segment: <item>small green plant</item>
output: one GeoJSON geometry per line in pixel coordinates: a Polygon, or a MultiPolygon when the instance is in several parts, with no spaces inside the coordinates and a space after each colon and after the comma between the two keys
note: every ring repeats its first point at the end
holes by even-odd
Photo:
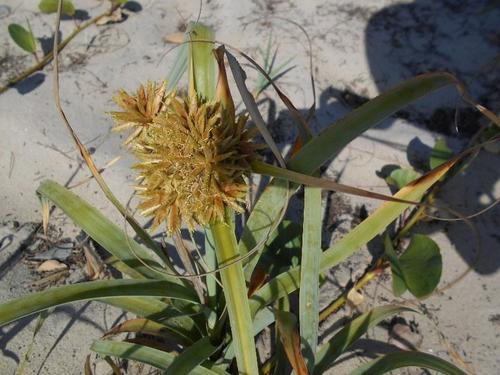
{"type": "MultiPolygon", "coordinates": [[[[14,23],[8,25],[8,32],[13,42],[19,47],[25,51],[33,55],[36,61],[34,65],[26,69],[16,76],[9,78],[5,84],[0,85],[0,94],[1,94],[38,71],[42,70],[45,66],[51,62],[53,58],[53,52],[50,52],[40,57],[38,53],[38,46],[37,39],[31,29],[30,22],[26,21],[27,27],[14,23]]],[[[58,51],[63,50],[69,42],[73,39],[82,31],[92,25],[103,22],[122,6],[126,4],[127,0],[111,0],[109,9],[103,13],[87,21],[77,25],[71,33],[63,40],[58,45],[58,51]]],[[[38,6],[39,10],[45,14],[57,13],[59,0],[41,0],[38,6]]],[[[76,9],[71,0],[64,0],[62,3],[61,13],[74,18],[76,14],[76,9]]]]}
{"type": "MultiPolygon", "coordinates": [[[[119,307],[137,316],[114,327],[102,338],[93,343],[91,350],[103,356],[144,362],[172,374],[282,374],[289,363],[297,374],[323,374],[370,328],[386,318],[411,309],[404,306],[379,306],[357,317],[343,327],[321,347],[318,342],[320,274],[337,265],[385,230],[405,211],[421,209],[420,200],[458,162],[457,158],[446,161],[422,176],[391,176],[401,189],[392,197],[338,184],[318,176],[317,170],[360,134],[418,98],[447,85],[460,85],[454,77],[445,73],[428,74],[411,79],[368,102],[316,136],[311,133],[306,121],[297,117],[302,139],[289,160],[284,160],[266,129],[237,58],[222,46],[215,48],[214,31],[200,24],[191,24],[187,32],[187,54],[180,53],[182,61],[174,65],[175,73],[170,82],[141,86],[135,94],[120,92],[115,100],[122,111],[113,112],[116,130],[131,129],[131,134],[126,143],[138,160],[138,191],[142,201],[140,208],[144,214],[153,216],[154,227],[163,226],[177,241],[177,252],[184,252],[179,230],[184,222],[190,230],[201,227],[205,235],[204,253],[195,265],[205,270],[197,275],[179,274],[166,253],[120,204],[106,185],[85,148],[73,132],[74,139],[103,191],[131,225],[143,244],[135,240],[91,205],[54,181],[44,181],[37,190],[43,202],[50,201],[62,210],[95,241],[111,254],[108,264],[123,274],[121,279],[88,282],[55,288],[15,299],[0,305],[0,325],[59,305],[84,300],[93,300],[119,307]],[[321,188],[386,200],[376,211],[328,249],[321,249],[321,188]],[[226,58],[248,113],[276,158],[279,166],[263,162],[258,155],[259,146],[250,139],[257,131],[247,126],[245,117],[236,118],[225,65],[226,58]],[[252,172],[273,177],[253,206],[238,238],[235,229],[236,212],[243,211],[247,179],[252,172]],[[276,322],[276,341],[272,358],[258,362],[254,337],[276,322]],[[290,198],[301,186],[305,184],[303,223],[293,223],[283,219],[290,198]],[[110,339],[123,332],[154,337],[154,345],[110,339]],[[176,87],[182,66],[187,67],[189,80],[187,94],[183,96],[176,87]],[[288,295],[299,289],[299,310],[291,311],[288,295]],[[163,346],[167,340],[182,347],[180,353],[170,352],[163,346]]],[[[390,238],[386,236],[386,253],[392,267],[395,293],[400,294],[407,289],[417,297],[429,296],[438,284],[442,266],[438,248],[430,238],[416,234],[402,256],[397,256],[390,238]]],[[[355,370],[354,374],[379,374],[403,367],[417,366],[449,374],[465,374],[459,368],[435,356],[417,352],[397,352],[380,357],[355,370]]],[[[292,112],[298,112],[288,100],[287,105],[292,112]]],[[[86,362],[86,372],[91,374],[91,365],[86,362]]],[[[188,259],[185,269],[193,268],[188,259]]],[[[496,116],[486,112],[497,124],[496,116]]]]}
{"type": "MultiPolygon", "coordinates": [[[[13,23],[8,26],[9,35],[16,45],[25,51],[33,55],[39,64],[40,60],[37,54],[37,41],[28,21],[27,22],[28,30],[21,25],[13,23]]],[[[46,14],[57,13],[58,0],[41,0],[38,7],[41,12],[46,14]]],[[[64,0],[62,4],[62,13],[71,17],[75,15],[76,10],[73,4],[70,0],[64,0]]]]}

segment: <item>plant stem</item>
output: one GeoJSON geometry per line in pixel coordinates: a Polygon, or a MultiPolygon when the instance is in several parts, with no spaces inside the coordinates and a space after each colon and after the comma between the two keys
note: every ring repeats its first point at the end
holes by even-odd
{"type": "MultiPolygon", "coordinates": [[[[6,84],[4,86],[0,86],[0,95],[6,91],[13,86],[23,80],[27,78],[34,73],[42,69],[52,61],[53,57],[53,53],[52,51],[47,54],[33,66],[25,70],[18,75],[7,80],[6,84]]],[[[65,48],[67,44],[79,34],[83,30],[99,21],[102,17],[108,16],[120,6],[119,4],[115,4],[107,11],[95,17],[75,28],[70,35],[63,40],[58,46],[58,50],[59,52],[65,48]]]]}
{"type": "MultiPolygon", "coordinates": [[[[242,264],[238,262],[220,271],[221,278],[231,327],[232,337],[234,342],[235,354],[239,371],[240,374],[251,375],[258,375],[258,367],[252,322],[245,281],[242,264]]],[[[232,227],[227,221],[218,221],[210,225],[215,244],[216,255],[220,267],[226,263],[233,260],[239,256],[235,235],[232,227]]]]}

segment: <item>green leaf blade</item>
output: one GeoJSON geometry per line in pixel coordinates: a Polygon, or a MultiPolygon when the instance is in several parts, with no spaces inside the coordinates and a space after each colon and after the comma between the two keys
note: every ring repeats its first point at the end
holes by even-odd
{"type": "Polygon", "coordinates": [[[164,375],[190,374],[195,368],[209,358],[217,349],[217,348],[210,343],[209,337],[204,337],[185,349],[182,353],[177,356],[168,368],[164,375]]]}
{"type": "MultiPolygon", "coordinates": [[[[175,307],[156,298],[150,297],[139,297],[115,297],[98,300],[100,302],[117,307],[143,318],[149,319],[154,322],[159,323],[165,326],[169,334],[175,338],[180,344],[191,344],[199,335],[199,331],[190,314],[185,313],[180,311],[175,307]]],[[[193,309],[199,308],[201,314],[201,306],[197,305],[193,305],[193,309]]]]}
{"type": "MultiPolygon", "coordinates": [[[[321,261],[321,270],[324,271],[340,263],[380,233],[402,213],[411,204],[392,202],[386,202],[374,212],[366,219],[345,236],[324,252],[321,261]]],[[[295,267],[275,277],[259,289],[251,298],[251,306],[252,314],[254,314],[263,307],[272,302],[287,295],[297,289],[300,284],[300,267],[295,267]]],[[[454,165],[454,162],[448,162],[437,169],[430,172],[411,184],[406,186],[393,196],[396,198],[412,201],[416,201],[420,200],[426,191],[443,176],[447,173],[450,168],[454,165]]]]}
{"type": "Polygon", "coordinates": [[[98,210],[81,198],[67,189],[53,181],[47,180],[41,183],[37,191],[42,196],[47,198],[60,208],[81,228],[100,245],[123,262],[132,269],[151,279],[167,279],[173,282],[180,283],[176,277],[153,271],[150,267],[158,269],[164,268],[154,258],[148,249],[141,246],[131,238],[125,235],[122,230],[108,219],[98,210]]]}
{"type": "Polygon", "coordinates": [[[335,361],[335,360],[369,329],[388,317],[406,311],[416,311],[403,306],[388,305],[388,306],[377,307],[351,321],[347,324],[325,344],[320,349],[316,355],[316,366],[314,369],[314,374],[323,374],[335,361]]]}
{"type": "Polygon", "coordinates": [[[303,235],[301,261],[301,274],[299,296],[299,305],[300,335],[305,346],[304,353],[307,360],[307,366],[311,371],[314,366],[314,354],[316,351],[318,336],[319,318],[319,284],[320,262],[322,253],[321,244],[322,224],[321,189],[312,187],[304,187],[304,208],[303,235]]]}
{"type": "Polygon", "coordinates": [[[213,29],[200,23],[192,22],[188,24],[187,32],[189,41],[189,52],[188,59],[189,63],[190,89],[190,95],[198,95],[211,101],[215,97],[216,71],[216,62],[212,50],[214,46],[215,33],[213,29]]]}
{"type": "MultiPolygon", "coordinates": [[[[242,255],[254,249],[260,243],[262,249],[265,244],[264,240],[271,236],[273,227],[277,226],[280,217],[286,203],[286,199],[288,195],[287,182],[283,180],[275,179],[266,187],[253,209],[246,223],[239,241],[239,250],[242,255]]],[[[249,260],[245,268],[245,277],[247,281],[250,281],[252,273],[262,252],[261,250],[249,260]]]]}
{"type": "MultiPolygon", "coordinates": [[[[124,342],[118,342],[103,340],[96,340],[91,347],[92,351],[105,355],[134,360],[149,364],[162,370],[168,370],[169,366],[174,362],[175,355],[164,351],[141,345],[124,342]]],[[[212,370],[201,366],[197,366],[189,373],[195,375],[203,375],[226,374],[227,373],[214,367],[212,370]]]]}
{"type": "Polygon", "coordinates": [[[184,300],[194,303],[198,303],[198,298],[196,294],[193,290],[183,286],[166,281],[160,280],[149,281],[139,280],[115,280],[95,281],[58,287],[29,295],[13,299],[0,305],[0,326],[21,318],[47,309],[53,307],[78,301],[82,301],[116,297],[132,297],[136,296],[151,297],[165,297],[184,300]]]}
{"type": "Polygon", "coordinates": [[[9,24],[8,29],[9,35],[16,44],[18,46],[25,51],[29,53],[35,53],[37,48],[37,43],[35,38],[32,32],[26,29],[22,26],[18,24],[9,24]]]}
{"type": "Polygon", "coordinates": [[[456,84],[455,78],[447,73],[431,73],[412,78],[381,94],[350,113],[326,129],[302,148],[288,164],[291,169],[304,173],[312,173],[329,159],[337,154],[350,142],[362,133],[416,100],[432,92],[451,84],[456,84]]]}
{"type": "Polygon", "coordinates": [[[406,352],[399,352],[387,354],[369,362],[350,373],[350,375],[381,375],[397,369],[408,367],[414,367],[425,368],[430,370],[434,370],[446,375],[466,375],[466,373],[452,364],[438,357],[426,353],[411,351],[406,352]]]}
{"type": "Polygon", "coordinates": [[[167,89],[172,90],[176,88],[180,80],[187,69],[188,65],[187,59],[188,59],[188,44],[184,44],[179,46],[179,50],[172,66],[167,76],[168,85],[167,89]]]}

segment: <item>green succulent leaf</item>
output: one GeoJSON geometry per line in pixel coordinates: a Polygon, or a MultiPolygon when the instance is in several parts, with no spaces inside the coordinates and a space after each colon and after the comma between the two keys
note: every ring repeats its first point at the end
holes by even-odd
{"type": "Polygon", "coordinates": [[[35,53],[37,48],[37,43],[33,33],[22,26],[18,24],[10,24],[8,27],[8,31],[10,36],[15,43],[21,48],[25,51],[31,53],[35,53]]]}
{"type": "Polygon", "coordinates": [[[391,242],[390,238],[386,235],[384,242],[386,254],[391,264],[391,268],[393,281],[393,291],[396,297],[404,293],[407,289],[417,298],[423,298],[432,293],[439,283],[442,271],[442,260],[439,247],[432,239],[427,236],[419,234],[414,234],[409,245],[402,255],[398,258],[391,242]]]}
{"type": "Polygon", "coordinates": [[[400,189],[409,183],[421,177],[421,173],[418,172],[410,168],[400,168],[391,172],[391,174],[386,178],[386,182],[390,185],[392,185],[400,189]]]}
{"type": "Polygon", "coordinates": [[[445,138],[438,138],[432,150],[429,162],[431,170],[439,166],[445,162],[451,159],[454,155],[451,149],[447,145],[445,138]]]}
{"type": "Polygon", "coordinates": [[[466,375],[466,373],[452,364],[438,357],[425,353],[413,351],[405,351],[401,352],[391,353],[375,359],[363,365],[349,374],[352,375],[381,375],[397,369],[408,367],[417,367],[437,371],[440,373],[447,375],[466,375]]]}
{"type": "Polygon", "coordinates": [[[439,247],[432,239],[427,236],[419,234],[414,234],[409,245],[405,252],[399,258],[399,262],[406,285],[409,291],[417,298],[422,298],[427,296],[432,293],[439,283],[442,271],[442,259],[439,247]]]}
{"type": "MultiPolygon", "coordinates": [[[[40,11],[47,14],[53,13],[57,13],[59,0],[41,0],[38,6],[40,11]]],[[[76,10],[71,0],[62,0],[62,13],[67,15],[71,17],[75,15],[76,10]]]]}

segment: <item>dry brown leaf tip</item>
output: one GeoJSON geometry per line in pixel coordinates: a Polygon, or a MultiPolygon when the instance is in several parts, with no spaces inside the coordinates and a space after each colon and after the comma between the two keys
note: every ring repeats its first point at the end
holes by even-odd
{"type": "Polygon", "coordinates": [[[223,219],[225,205],[242,212],[248,187],[244,177],[250,170],[250,162],[258,146],[251,142],[253,133],[246,128],[247,118],[243,116],[235,120],[223,107],[219,101],[206,101],[195,96],[184,98],[177,97],[174,92],[166,93],[163,85],[159,86],[148,83],[147,88],[141,87],[134,98],[121,92],[115,102],[127,111],[113,113],[117,130],[135,128],[127,143],[139,162],[133,167],[139,171],[139,184],[136,188],[143,202],[138,206],[142,214],[153,217],[152,231],[166,220],[168,233],[174,233],[184,222],[192,230],[196,224],[206,225],[213,221],[223,219]]]}

